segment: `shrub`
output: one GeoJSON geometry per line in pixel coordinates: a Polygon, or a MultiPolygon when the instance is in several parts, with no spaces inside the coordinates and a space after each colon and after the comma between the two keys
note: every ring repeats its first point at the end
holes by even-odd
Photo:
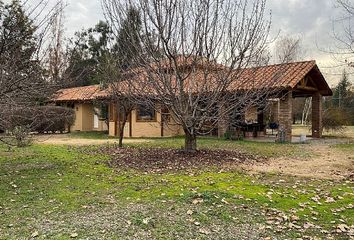
{"type": "Polygon", "coordinates": [[[322,118],[322,132],[323,130],[330,131],[341,131],[345,128],[343,127],[348,124],[348,118],[347,114],[343,109],[337,108],[331,108],[324,111],[322,118]]]}
{"type": "Polygon", "coordinates": [[[17,126],[10,132],[10,136],[12,136],[15,143],[13,144],[16,145],[18,147],[24,147],[28,146],[32,143],[32,139],[30,134],[30,130],[27,127],[23,126],[17,126]]]}
{"type": "Polygon", "coordinates": [[[37,109],[36,118],[35,118],[37,122],[34,126],[33,130],[40,133],[49,132],[64,132],[67,127],[69,128],[74,123],[75,119],[75,113],[73,109],[63,107],[55,106],[44,106],[37,109]]]}
{"type": "Polygon", "coordinates": [[[8,117],[1,118],[0,125],[0,129],[6,130],[4,134],[0,138],[1,141],[8,145],[21,147],[29,145],[31,142],[31,136],[33,132],[40,132],[38,133],[50,132],[65,131],[66,127],[70,127],[74,123],[75,117],[75,113],[73,109],[55,106],[42,106],[28,107],[22,106],[24,107],[16,107],[5,109],[0,109],[0,115],[8,117]]]}

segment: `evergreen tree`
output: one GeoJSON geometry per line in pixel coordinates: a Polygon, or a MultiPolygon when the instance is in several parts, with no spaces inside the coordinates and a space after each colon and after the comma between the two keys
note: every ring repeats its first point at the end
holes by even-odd
{"type": "Polygon", "coordinates": [[[333,93],[332,102],[334,107],[343,108],[348,108],[350,105],[350,90],[351,84],[348,79],[348,76],[345,70],[344,69],[341,80],[335,88],[333,93]]]}
{"type": "Polygon", "coordinates": [[[99,21],[95,27],[84,30],[75,34],[75,38],[71,40],[72,47],[70,48],[68,53],[69,57],[69,65],[65,73],[69,76],[68,79],[71,79],[70,86],[84,86],[89,85],[96,84],[100,83],[99,67],[105,54],[109,53],[110,45],[112,40],[113,40],[111,31],[108,25],[104,21],[99,21]]]}
{"type": "Polygon", "coordinates": [[[133,66],[134,58],[138,57],[142,50],[140,35],[142,24],[139,11],[133,7],[129,7],[126,18],[123,22],[121,28],[118,33],[117,40],[116,44],[113,50],[113,52],[119,60],[121,64],[121,69],[126,69],[130,67],[135,67],[133,66]]]}

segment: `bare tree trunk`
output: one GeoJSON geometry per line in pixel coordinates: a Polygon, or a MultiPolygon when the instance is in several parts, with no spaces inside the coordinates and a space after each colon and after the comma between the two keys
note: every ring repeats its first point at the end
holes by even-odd
{"type": "Polygon", "coordinates": [[[123,147],[124,129],[126,122],[127,121],[123,121],[119,129],[119,140],[118,147],[121,148],[123,147]]]}
{"type": "Polygon", "coordinates": [[[307,122],[310,106],[311,108],[311,100],[310,98],[306,98],[304,108],[302,113],[302,117],[301,124],[303,125],[307,122]]]}
{"type": "Polygon", "coordinates": [[[196,134],[190,134],[188,130],[185,130],[185,144],[184,148],[185,152],[192,153],[192,152],[196,152],[197,148],[197,139],[196,134]]]}

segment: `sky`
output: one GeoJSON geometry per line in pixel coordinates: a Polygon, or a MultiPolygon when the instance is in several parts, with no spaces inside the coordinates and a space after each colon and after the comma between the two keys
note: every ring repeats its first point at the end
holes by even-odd
{"type": "MultiPolygon", "coordinates": [[[[317,64],[327,80],[332,86],[338,82],[341,76],[343,70],[343,66],[337,67],[338,63],[328,51],[334,47],[335,41],[333,37],[333,21],[344,14],[335,5],[335,0],[267,0],[267,11],[271,13],[272,28],[271,33],[271,37],[280,36],[285,36],[300,37],[302,40],[302,46],[305,52],[303,60],[316,60],[317,64]]],[[[65,11],[65,35],[70,38],[76,31],[94,26],[99,20],[103,20],[104,18],[100,0],[66,0],[67,4],[65,11]]],[[[53,2],[55,0],[47,0],[53,2]]],[[[351,77],[353,81],[354,76],[351,77]]]]}

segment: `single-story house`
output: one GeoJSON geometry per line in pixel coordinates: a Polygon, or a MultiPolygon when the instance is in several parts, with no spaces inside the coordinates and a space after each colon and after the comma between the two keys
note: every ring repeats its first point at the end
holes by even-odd
{"type": "MultiPolygon", "coordinates": [[[[115,105],[109,101],[109,97],[106,90],[102,90],[101,85],[93,85],[91,86],[78,87],[63,89],[59,90],[53,99],[56,104],[73,108],[75,110],[76,116],[75,123],[70,127],[70,131],[109,131],[110,136],[118,136],[118,120],[115,105]],[[102,101],[107,103],[108,109],[108,119],[101,118],[101,109],[94,105],[99,105],[102,101]]],[[[137,106],[131,113],[124,129],[124,137],[151,137],[172,136],[181,135],[183,132],[179,126],[173,123],[173,119],[167,116],[162,116],[168,114],[161,111],[155,111],[155,109],[149,109],[145,107],[141,107],[137,106]],[[165,125],[163,119],[170,122],[165,125]]]]}
{"type": "MultiPolygon", "coordinates": [[[[284,132],[286,141],[291,141],[292,111],[292,103],[294,98],[307,97],[312,97],[312,136],[316,138],[321,137],[322,111],[322,97],[333,95],[331,90],[319,69],[315,61],[303,61],[290,63],[273,65],[244,69],[241,76],[238,85],[234,86],[235,91],[250,90],[260,88],[267,88],[276,90],[269,98],[271,111],[273,120],[284,132]]],[[[76,119],[74,125],[70,127],[70,131],[104,131],[109,130],[109,135],[114,136],[118,134],[117,128],[118,122],[115,106],[110,100],[109,94],[98,85],[91,86],[63,89],[59,90],[52,100],[57,104],[63,105],[74,108],[76,112],[76,119]],[[105,101],[108,105],[108,120],[100,119],[99,109],[94,105],[101,101],[105,101]]],[[[168,112],[160,111],[137,106],[129,116],[129,120],[125,127],[124,132],[124,137],[150,137],[173,136],[183,134],[181,127],[173,122],[173,118],[169,117],[168,112]],[[169,124],[165,124],[164,121],[169,121],[169,124]]],[[[265,128],[264,119],[264,110],[257,106],[253,106],[248,109],[244,116],[244,122],[251,122],[253,126],[258,126],[251,128],[254,137],[254,131],[263,132],[265,128]]],[[[225,132],[229,129],[230,124],[227,120],[219,124],[215,132],[219,136],[223,136],[225,132]]]]}

